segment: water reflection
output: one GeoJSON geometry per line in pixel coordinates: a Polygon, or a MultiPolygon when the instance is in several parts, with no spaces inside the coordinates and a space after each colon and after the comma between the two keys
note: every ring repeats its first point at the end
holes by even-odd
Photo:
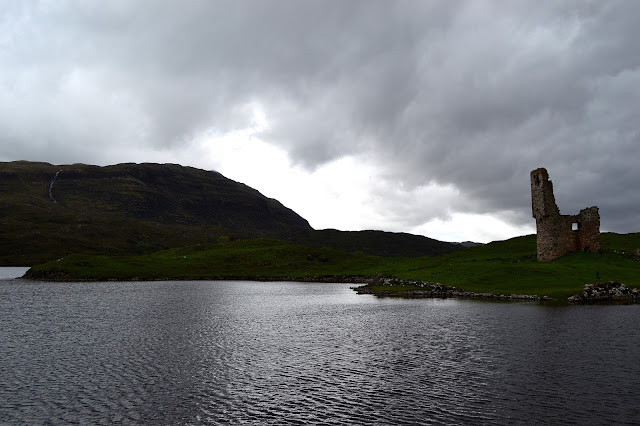
{"type": "Polygon", "coordinates": [[[23,276],[30,267],[0,267],[0,280],[8,280],[18,278],[23,276]]]}

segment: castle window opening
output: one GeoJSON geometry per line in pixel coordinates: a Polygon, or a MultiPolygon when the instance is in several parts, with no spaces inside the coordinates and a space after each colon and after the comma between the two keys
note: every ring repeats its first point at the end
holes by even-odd
{"type": "Polygon", "coordinates": [[[578,231],[579,229],[579,223],[575,222],[573,222],[572,225],[572,230],[574,231],[578,231]]]}

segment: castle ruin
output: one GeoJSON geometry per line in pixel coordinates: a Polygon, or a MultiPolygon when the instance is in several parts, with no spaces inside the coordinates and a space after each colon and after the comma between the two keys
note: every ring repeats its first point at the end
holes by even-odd
{"type": "Polygon", "coordinates": [[[600,237],[600,220],[598,206],[582,209],[578,215],[561,215],[555,201],[552,183],[549,179],[547,169],[540,168],[532,171],[530,175],[531,181],[532,208],[533,216],[536,220],[537,238],[537,261],[548,262],[575,251],[598,252],[601,246],[600,237]]]}

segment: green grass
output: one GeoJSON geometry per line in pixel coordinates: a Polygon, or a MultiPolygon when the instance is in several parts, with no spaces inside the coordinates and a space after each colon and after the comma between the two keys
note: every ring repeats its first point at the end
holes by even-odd
{"type": "Polygon", "coordinates": [[[309,248],[275,240],[261,239],[241,240],[230,242],[221,239],[221,243],[208,244],[191,247],[165,250],[148,255],[130,256],[106,256],[72,255],[59,260],[32,267],[30,274],[34,277],[47,276],[64,279],[68,278],[94,280],[117,279],[249,279],[302,279],[314,277],[375,274],[380,268],[384,269],[385,259],[360,253],[349,253],[327,248],[309,248]]]}
{"type": "MultiPolygon", "coordinates": [[[[599,254],[575,253],[548,263],[538,263],[535,258],[535,236],[530,235],[470,248],[436,257],[403,258],[374,256],[325,248],[310,248],[276,240],[260,239],[240,240],[231,242],[222,237],[218,243],[161,251],[148,255],[126,256],[106,256],[72,255],[56,261],[34,266],[29,273],[32,278],[72,280],[235,279],[325,279],[339,280],[345,276],[391,276],[399,278],[437,282],[471,291],[504,294],[534,294],[562,300],[581,291],[585,283],[608,281],[620,281],[632,287],[640,287],[640,262],[633,256],[640,244],[640,234],[625,235],[605,233],[602,237],[603,249],[599,254]]],[[[399,287],[391,290],[401,292],[411,288],[399,287]]]]}
{"type": "MultiPolygon", "coordinates": [[[[535,256],[535,236],[531,235],[488,244],[430,259],[423,259],[420,266],[399,270],[396,275],[401,278],[409,278],[441,283],[471,291],[504,294],[534,294],[560,299],[564,299],[581,291],[585,283],[612,281],[620,281],[632,287],[640,287],[640,262],[633,257],[621,252],[633,252],[632,247],[640,247],[639,233],[623,235],[606,233],[601,235],[605,248],[600,254],[584,253],[574,253],[548,263],[537,262],[535,256]]],[[[408,259],[407,263],[416,262],[408,259]]]]}

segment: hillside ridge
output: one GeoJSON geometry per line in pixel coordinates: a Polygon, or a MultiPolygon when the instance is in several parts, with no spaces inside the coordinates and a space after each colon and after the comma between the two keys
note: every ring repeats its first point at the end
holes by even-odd
{"type": "Polygon", "coordinates": [[[436,255],[457,250],[460,246],[420,236],[372,231],[347,232],[331,230],[315,231],[308,221],[276,200],[265,196],[255,189],[227,178],[219,173],[176,164],[127,163],[105,166],[81,164],[54,165],[42,162],[15,161],[0,163],[0,265],[29,265],[58,258],[71,253],[104,254],[140,254],[175,247],[214,242],[223,237],[234,239],[265,237],[301,243],[316,247],[326,246],[348,251],[361,251],[371,254],[402,256],[436,255]]]}

